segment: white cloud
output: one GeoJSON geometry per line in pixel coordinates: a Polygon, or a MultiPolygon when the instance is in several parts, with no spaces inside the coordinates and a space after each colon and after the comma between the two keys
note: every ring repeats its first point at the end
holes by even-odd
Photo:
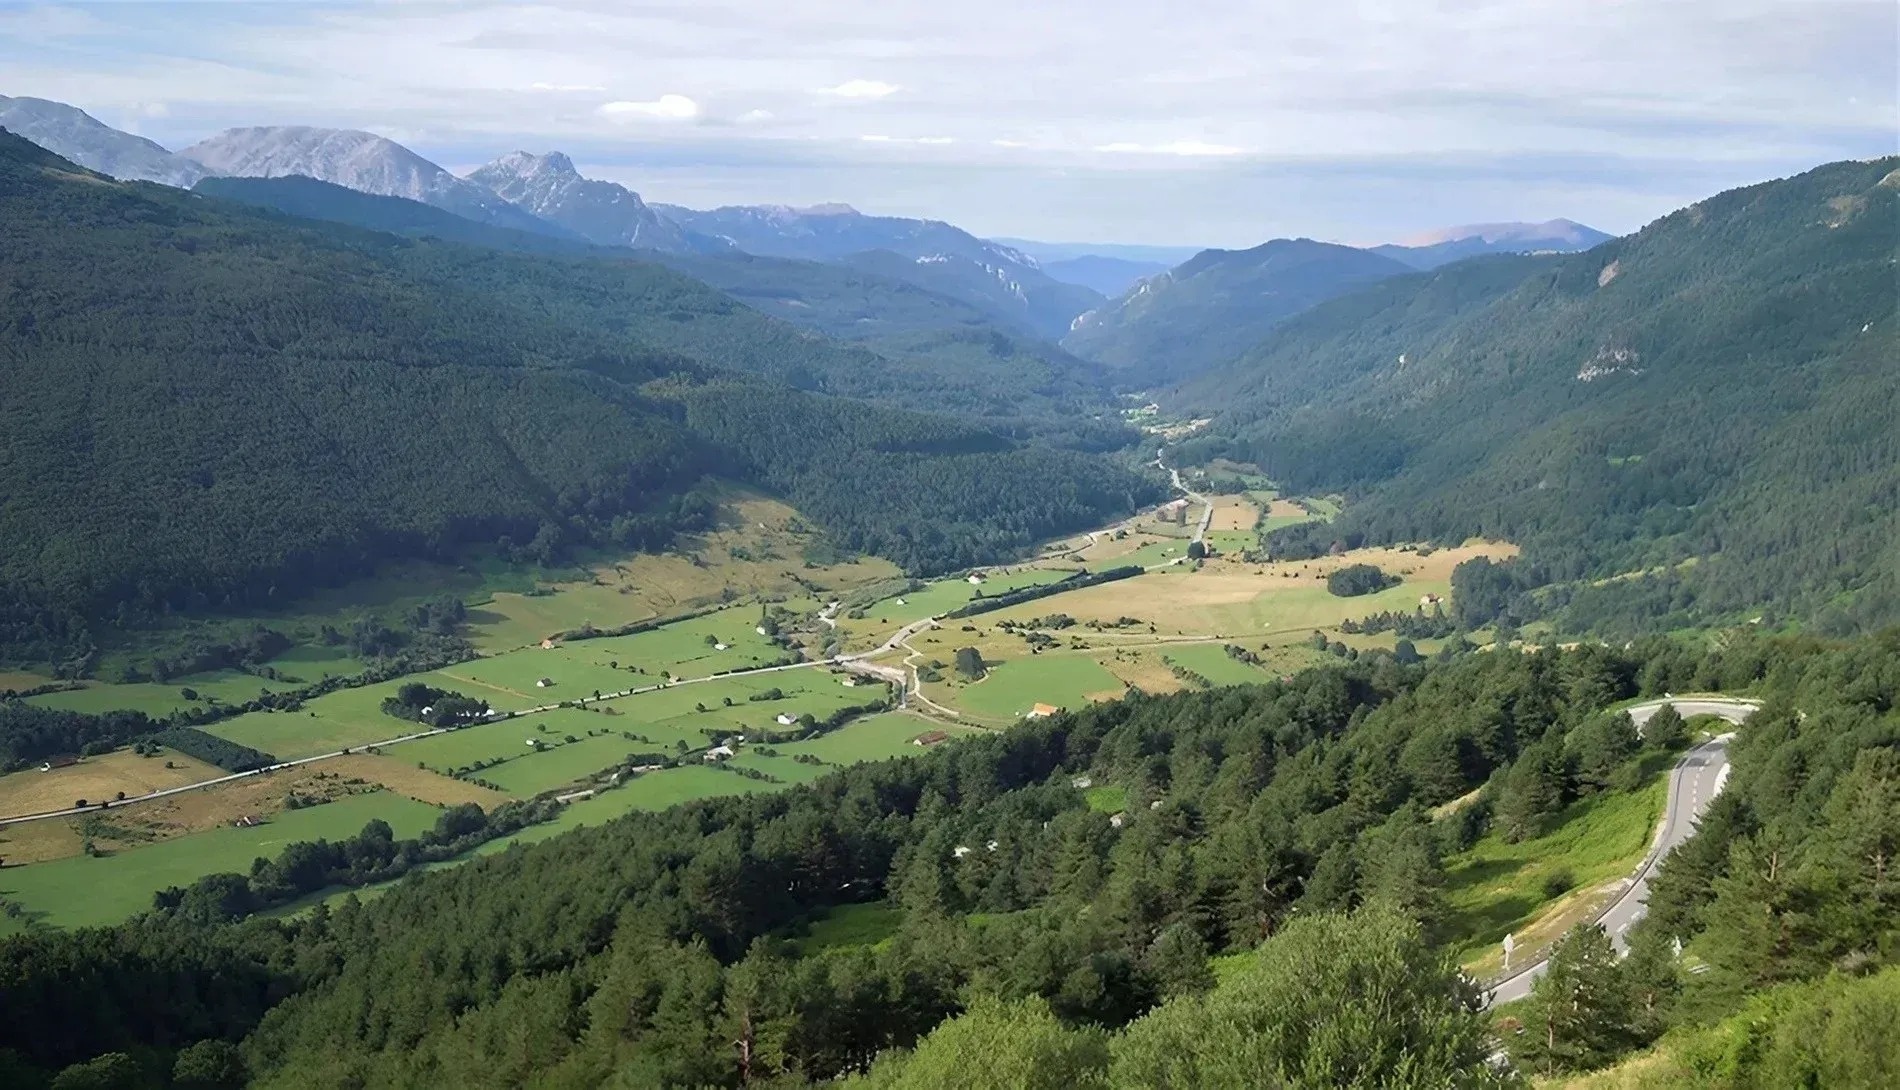
{"type": "Polygon", "coordinates": [[[620,100],[604,103],[597,108],[597,113],[611,120],[656,120],[677,121],[697,119],[701,113],[700,105],[691,98],[677,94],[667,93],[652,101],[640,101],[620,100]]]}
{"type": "Polygon", "coordinates": [[[536,92],[569,93],[590,92],[597,93],[608,90],[605,86],[590,84],[568,84],[537,81],[529,84],[529,89],[536,92]]]}
{"type": "Polygon", "coordinates": [[[772,111],[764,109],[750,109],[738,115],[735,120],[740,124],[755,124],[773,120],[775,116],[772,111]]]}
{"type": "Polygon", "coordinates": [[[849,99],[883,99],[903,89],[898,85],[878,80],[852,79],[834,86],[817,90],[816,94],[849,99]]]}
{"type": "Polygon", "coordinates": [[[896,144],[938,146],[954,145],[957,139],[947,136],[900,137],[882,134],[865,134],[858,137],[861,142],[884,144],[896,144]]]}
{"type": "Polygon", "coordinates": [[[1027,148],[1029,146],[1026,142],[1008,139],[995,139],[990,142],[992,146],[1000,148],[1015,149],[1027,148]]]}
{"type": "Polygon", "coordinates": [[[1247,154],[1247,149],[1235,146],[1192,140],[1178,140],[1160,143],[1148,144],[1132,142],[1114,142],[1095,146],[1094,150],[1103,153],[1164,155],[1183,157],[1227,157],[1247,154]]]}

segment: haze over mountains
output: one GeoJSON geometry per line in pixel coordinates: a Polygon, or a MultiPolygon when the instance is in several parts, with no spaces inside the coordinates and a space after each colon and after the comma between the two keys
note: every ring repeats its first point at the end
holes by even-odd
{"type": "MultiPolygon", "coordinates": [[[[177,153],[105,125],[75,108],[44,99],[0,99],[0,124],[82,165],[121,178],[188,186],[207,176],[275,178],[299,174],[364,193],[423,202],[479,223],[560,238],[681,255],[743,252],[761,256],[846,265],[870,277],[899,280],[977,308],[1015,333],[1058,341],[1079,316],[1094,310],[1099,324],[1134,301],[1116,298],[1198,253],[1191,248],[982,239],[942,221],[867,215],[841,203],[799,208],[781,205],[731,206],[704,211],[647,202],[625,185],[583,176],[563,153],[509,152],[462,178],[395,142],[368,132],[304,126],[266,126],[230,129],[177,153]]],[[[1546,224],[1492,224],[1450,229],[1415,244],[1374,247],[1373,252],[1422,269],[1486,252],[1583,249],[1609,236],[1558,219],[1546,224]]],[[[1276,313],[1298,303],[1278,297],[1266,309],[1276,313]]],[[[1256,315],[1244,328],[1258,332],[1272,319],[1256,315]]],[[[1078,342],[1084,349],[1098,337],[1083,333],[1078,342]]]]}

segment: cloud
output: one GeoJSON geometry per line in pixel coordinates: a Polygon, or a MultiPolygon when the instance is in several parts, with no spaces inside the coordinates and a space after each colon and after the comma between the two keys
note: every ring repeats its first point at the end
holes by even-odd
{"type": "Polygon", "coordinates": [[[953,145],[957,142],[954,137],[944,136],[903,137],[880,134],[865,134],[858,137],[859,141],[867,143],[939,146],[953,145]]]}
{"type": "Polygon", "coordinates": [[[1176,140],[1161,143],[1147,144],[1132,142],[1114,142],[1095,146],[1094,151],[1106,153],[1160,155],[1183,157],[1227,157],[1247,154],[1247,149],[1230,145],[1210,143],[1196,140],[1176,140]]]}
{"type": "Polygon", "coordinates": [[[898,85],[878,80],[852,79],[834,86],[817,90],[816,94],[848,99],[880,99],[888,97],[903,89],[898,85]]]}
{"type": "Polygon", "coordinates": [[[772,111],[764,109],[750,109],[738,115],[734,120],[739,124],[756,124],[773,120],[775,116],[772,111]]]}
{"type": "Polygon", "coordinates": [[[596,111],[599,115],[615,121],[642,120],[688,121],[698,119],[702,109],[694,99],[679,94],[667,93],[652,101],[617,100],[601,104],[596,111]]]}
{"type": "Polygon", "coordinates": [[[565,93],[591,92],[596,93],[607,91],[605,86],[589,84],[566,84],[535,81],[528,86],[530,90],[538,92],[565,93]]]}

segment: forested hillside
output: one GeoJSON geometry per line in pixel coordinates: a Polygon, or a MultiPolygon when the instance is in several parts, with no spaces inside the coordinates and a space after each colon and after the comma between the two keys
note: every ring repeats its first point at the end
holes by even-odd
{"type": "Polygon", "coordinates": [[[1335,526],[1283,532],[1277,547],[1295,554],[1345,540],[1453,540],[1477,533],[1520,541],[1527,550],[1515,573],[1520,589],[1561,585],[1509,605],[1517,621],[1556,612],[1571,626],[1621,633],[1762,613],[1813,620],[1834,632],[1900,619],[1900,372],[1894,270],[1900,247],[1900,159],[1837,163],[1796,177],[1721,194],[1581,255],[1477,260],[1390,282],[1319,307],[1276,331],[1239,362],[1179,391],[1177,406],[1224,413],[1184,456],[1230,455],[1256,463],[1294,490],[1347,492],[1348,514],[1335,526]]]}
{"type": "MultiPolygon", "coordinates": [[[[712,286],[756,311],[875,351],[837,352],[822,366],[797,350],[785,355],[794,366],[776,367],[771,356],[738,361],[803,388],[984,418],[1062,438],[1081,420],[1104,415],[1110,401],[1099,371],[1010,323],[1000,323],[980,308],[901,280],[827,263],[738,253],[712,254],[633,252],[475,222],[420,202],[361,193],[306,177],[271,178],[208,178],[194,187],[198,193],[273,208],[295,216],[348,224],[415,238],[430,237],[510,252],[592,258],[600,262],[655,262],[712,286]]],[[[581,295],[603,312],[614,309],[614,295],[591,284],[581,295]]],[[[1132,441],[1133,433],[1119,432],[1116,445],[1132,441]]]]}
{"type": "MultiPolygon", "coordinates": [[[[822,398],[734,376],[741,371],[814,389],[882,359],[772,321],[699,284],[649,264],[530,257],[309,223],[149,185],[111,182],[8,135],[0,135],[0,297],[6,300],[0,359],[0,657],[59,659],[82,653],[96,624],[130,624],[171,611],[279,603],[397,556],[450,557],[467,544],[496,544],[544,559],[577,542],[656,548],[711,510],[699,488],[713,473],[784,482],[796,464],[802,493],[825,500],[827,526],[873,540],[892,508],[858,492],[906,495],[931,478],[930,435],[957,433],[968,465],[1007,467],[1015,503],[1069,518],[1110,495],[1125,504],[1156,487],[1075,459],[1053,458],[1031,475],[1009,443],[979,429],[859,407],[831,410],[822,398]],[[730,436],[694,433],[681,397],[703,383],[788,419],[836,414],[849,451],[904,454],[845,467],[810,444],[734,454],[730,436]]],[[[995,496],[939,490],[907,514],[921,538],[935,525],[995,527],[984,542],[1021,541],[1034,523],[990,514],[995,496]]],[[[905,561],[923,569],[968,561],[973,548],[908,547],[905,561]]]]}
{"type": "Polygon", "coordinates": [[[1072,352],[1117,370],[1117,380],[1132,385],[1173,384],[1233,360],[1279,323],[1323,301],[1413,270],[1396,260],[1354,248],[1302,239],[1277,239],[1244,251],[1206,250],[1164,274],[1145,279],[1122,296],[1082,316],[1061,343],[1072,352]]]}
{"type": "Polygon", "coordinates": [[[1472,655],[1410,668],[1383,654],[1265,686],[1120,700],[905,760],[847,770],[784,794],[720,800],[638,815],[413,880],[374,901],[289,919],[223,924],[216,882],[120,929],[27,935],[0,943],[0,1049],[12,1050],[14,1083],[123,1051],[164,1071],[214,1052],[264,1085],[804,1086],[870,1067],[867,1085],[1255,1086],[1264,1073],[1289,1085],[1510,1085],[1516,1077],[1487,1063],[1499,1040],[1523,1070],[1562,1070],[1607,1061],[1669,1029],[1724,1018],[1761,985],[1869,973],[1891,962],[1899,917],[1883,865],[1900,839],[1894,784],[1900,744],[1900,643],[1891,635],[1849,646],[1741,637],[1707,655],[1661,639],[1629,648],[1472,655]],[[1681,743],[1661,732],[1646,741],[1608,706],[1629,695],[1749,687],[1766,702],[1735,748],[1733,780],[1697,839],[1663,866],[1652,914],[1625,966],[1592,962],[1583,1016],[1545,1027],[1546,988],[1493,1025],[1442,951],[1450,930],[1441,860],[1495,826],[1543,822],[1681,743]],[[862,902],[888,922],[862,937],[800,938],[811,914],[862,902]],[[1084,785],[1119,787],[1128,807],[1115,818],[1087,804],[1084,785]],[[1427,809],[1488,783],[1477,801],[1434,821],[1427,809]],[[1668,937],[1682,937],[1691,961],[1668,957],[1668,937]]]}

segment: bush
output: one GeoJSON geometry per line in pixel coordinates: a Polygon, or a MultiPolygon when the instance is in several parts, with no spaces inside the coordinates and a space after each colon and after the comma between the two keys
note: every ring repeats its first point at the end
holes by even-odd
{"type": "Polygon", "coordinates": [[[1541,891],[1546,901],[1555,899],[1576,888],[1575,874],[1568,868],[1560,868],[1551,872],[1542,880],[1541,891]]]}
{"type": "Polygon", "coordinates": [[[1328,590],[1335,596],[1352,597],[1378,592],[1398,585],[1402,580],[1373,565],[1365,564],[1354,564],[1342,568],[1330,574],[1327,579],[1328,590]]]}

